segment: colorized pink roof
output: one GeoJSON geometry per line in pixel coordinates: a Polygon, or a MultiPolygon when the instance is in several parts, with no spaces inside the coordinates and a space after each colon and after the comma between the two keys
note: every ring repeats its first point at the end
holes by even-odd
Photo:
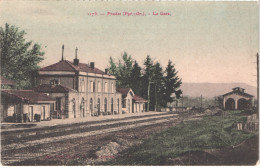
{"type": "Polygon", "coordinates": [[[48,103],[49,102],[53,102],[56,100],[44,94],[35,92],[31,90],[2,90],[1,92],[4,96],[5,94],[7,95],[15,97],[23,101],[27,101],[31,103],[35,103],[44,102],[48,103]]]}
{"type": "Polygon", "coordinates": [[[43,93],[61,93],[76,92],[76,91],[67,87],[60,85],[43,84],[37,86],[31,89],[34,90],[32,91],[43,93]]]}
{"type": "Polygon", "coordinates": [[[78,71],[90,73],[103,74],[105,74],[105,72],[104,72],[99,69],[94,67],[95,68],[91,68],[88,64],[83,63],[79,63],[79,65],[78,66],[73,64],[72,62],[65,60],[61,60],[63,61],[60,61],[54,64],[50,65],[46,67],[40,68],[39,71],[71,71],[73,72],[78,71]]]}
{"type": "Polygon", "coordinates": [[[147,100],[143,98],[136,95],[134,95],[133,98],[134,101],[135,99],[135,102],[149,102],[147,100]]]}
{"type": "Polygon", "coordinates": [[[0,76],[0,83],[4,85],[15,85],[17,84],[13,81],[6,78],[2,76],[0,76]]]}

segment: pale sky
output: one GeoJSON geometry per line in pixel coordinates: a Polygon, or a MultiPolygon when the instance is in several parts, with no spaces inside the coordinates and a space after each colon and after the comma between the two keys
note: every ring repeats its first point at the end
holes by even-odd
{"type": "Polygon", "coordinates": [[[258,33],[259,25],[258,12],[258,2],[247,2],[153,2],[96,2],[63,0],[61,1],[4,1],[0,1],[0,24],[2,28],[5,23],[18,26],[27,32],[26,38],[42,45],[45,52],[45,59],[40,66],[46,66],[55,63],[61,59],[61,50],[62,44],[66,45],[64,54],[67,60],[72,60],[75,56],[75,48],[78,47],[78,57],[83,63],[94,62],[97,67],[103,70],[108,66],[109,57],[119,58],[124,51],[128,52],[141,65],[148,53],[156,62],[158,60],[164,68],[170,58],[173,61],[183,82],[201,82],[218,83],[241,82],[256,86],[256,54],[259,50],[258,33]],[[94,16],[89,16],[88,12],[94,12],[107,14],[107,12],[144,12],[147,16],[108,16],[104,15],[94,16]],[[169,12],[172,16],[155,16],[151,14],[154,12],[169,12]]]}

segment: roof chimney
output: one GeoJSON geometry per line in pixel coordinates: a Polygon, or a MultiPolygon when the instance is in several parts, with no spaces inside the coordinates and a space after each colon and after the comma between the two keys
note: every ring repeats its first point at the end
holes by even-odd
{"type": "Polygon", "coordinates": [[[62,57],[61,61],[65,60],[64,59],[64,43],[62,46],[62,57]]]}
{"type": "Polygon", "coordinates": [[[105,74],[108,74],[108,69],[105,69],[105,74]]]}
{"type": "Polygon", "coordinates": [[[75,52],[75,56],[74,63],[73,64],[77,66],[79,65],[79,59],[77,59],[77,50],[78,52],[77,46],[75,52]]]}
{"type": "Polygon", "coordinates": [[[94,63],[95,62],[90,62],[90,66],[93,70],[95,68],[94,63]]]}

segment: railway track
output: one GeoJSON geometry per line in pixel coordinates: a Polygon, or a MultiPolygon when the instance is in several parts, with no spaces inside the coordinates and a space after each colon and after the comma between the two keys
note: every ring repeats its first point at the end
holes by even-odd
{"type": "MultiPolygon", "coordinates": [[[[151,125],[155,125],[159,123],[163,123],[178,119],[177,118],[177,114],[162,113],[161,115],[155,115],[135,117],[123,119],[107,121],[103,122],[95,122],[82,124],[73,126],[73,129],[68,127],[62,128],[58,128],[57,130],[53,130],[44,134],[32,134],[27,136],[14,139],[8,139],[7,137],[3,137],[2,142],[1,149],[2,147],[1,154],[2,164],[7,165],[14,165],[27,160],[31,160],[51,155],[63,153],[63,151],[67,151],[74,148],[88,144],[88,137],[98,136],[99,135],[116,132],[123,131],[128,129],[132,129],[139,128],[151,125]],[[67,143],[71,145],[67,146],[62,145],[67,143]],[[74,144],[75,140],[79,143],[74,144]]],[[[27,133],[31,131],[27,131],[27,133]]]]}

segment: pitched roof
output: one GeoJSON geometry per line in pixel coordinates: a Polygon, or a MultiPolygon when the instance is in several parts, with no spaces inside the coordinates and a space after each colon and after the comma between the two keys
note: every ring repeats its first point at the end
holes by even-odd
{"type": "Polygon", "coordinates": [[[70,88],[60,85],[43,84],[42,84],[40,85],[39,85],[31,89],[34,90],[35,92],[46,93],[62,93],[75,92],[77,91],[70,88]]]}
{"type": "Polygon", "coordinates": [[[135,95],[133,96],[133,100],[135,100],[135,102],[145,102],[143,103],[148,102],[147,100],[139,96],[135,95]]]}
{"type": "Polygon", "coordinates": [[[4,94],[15,97],[21,100],[22,101],[24,101],[32,103],[46,102],[46,103],[50,102],[54,102],[56,100],[44,94],[35,92],[31,90],[1,90],[2,94],[4,94]]]}
{"type": "Polygon", "coordinates": [[[2,76],[0,76],[0,83],[4,85],[16,85],[16,82],[13,81],[6,78],[2,76]]]}
{"type": "Polygon", "coordinates": [[[125,98],[131,89],[132,88],[118,88],[115,90],[119,93],[121,93],[123,98],[125,98]]]}
{"type": "Polygon", "coordinates": [[[73,64],[72,62],[65,60],[63,60],[51,65],[50,65],[46,67],[40,68],[39,71],[71,71],[73,72],[78,71],[90,73],[102,74],[106,74],[105,72],[97,68],[92,68],[87,64],[83,63],[79,63],[79,65],[78,66],[73,64]]]}
{"type": "Polygon", "coordinates": [[[222,96],[226,96],[232,94],[237,94],[242,95],[248,97],[254,97],[254,96],[244,92],[242,92],[238,90],[234,90],[232,91],[227,93],[222,96]]]}
{"type": "Polygon", "coordinates": [[[40,68],[39,71],[76,71],[78,70],[77,67],[76,67],[70,62],[66,60],[61,60],[63,61],[60,61],[54,64],[50,65],[46,67],[40,68]]]}

